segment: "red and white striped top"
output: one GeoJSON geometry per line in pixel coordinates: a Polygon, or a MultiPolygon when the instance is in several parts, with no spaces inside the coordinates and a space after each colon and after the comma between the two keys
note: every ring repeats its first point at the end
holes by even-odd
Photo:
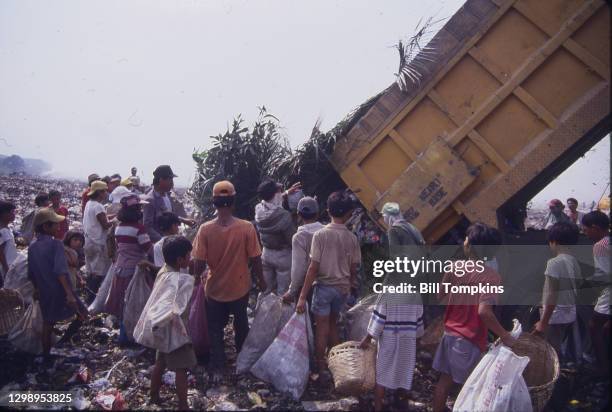
{"type": "Polygon", "coordinates": [[[117,244],[117,257],[116,268],[134,268],[141,260],[146,259],[146,255],[152,246],[151,241],[144,226],[138,223],[121,223],[115,230],[115,237],[117,244]]]}

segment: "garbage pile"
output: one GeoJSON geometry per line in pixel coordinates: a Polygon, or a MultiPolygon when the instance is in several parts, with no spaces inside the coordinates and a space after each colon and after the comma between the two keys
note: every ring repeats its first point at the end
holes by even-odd
{"type": "MultiPolygon", "coordinates": [[[[70,343],[52,349],[53,360],[46,363],[39,357],[18,352],[9,344],[5,337],[0,337],[0,350],[3,354],[0,364],[0,393],[10,390],[16,391],[39,390],[72,391],[76,398],[73,405],[77,410],[100,409],[142,409],[155,410],[174,409],[178,407],[174,393],[174,373],[168,372],[164,375],[161,396],[169,400],[159,406],[148,404],[151,371],[155,356],[154,351],[139,347],[122,349],[115,343],[118,333],[105,319],[105,315],[96,315],[73,337],[70,343]]],[[[192,370],[188,378],[189,385],[188,396],[192,408],[218,410],[361,410],[371,402],[371,395],[360,399],[353,397],[343,397],[334,393],[331,387],[317,385],[318,375],[311,375],[305,393],[299,401],[274,389],[272,385],[261,381],[249,374],[239,375],[234,374],[237,355],[233,349],[233,333],[229,325],[226,334],[228,365],[220,382],[210,383],[205,365],[199,365],[192,370]]],[[[410,395],[416,410],[425,410],[437,376],[430,370],[431,358],[428,354],[420,354],[415,373],[415,387],[410,395]]],[[[249,313],[252,317],[256,300],[254,295],[251,300],[249,313]]],[[[58,328],[63,329],[68,325],[63,324],[58,328]]]]}
{"type": "Polygon", "coordinates": [[[23,217],[27,215],[35,208],[34,199],[39,193],[48,193],[51,189],[59,190],[62,195],[62,201],[68,209],[69,213],[69,221],[72,229],[80,228],[82,219],[80,205],[81,199],[81,195],[87,183],[74,180],[55,179],[33,176],[0,176],[0,199],[12,201],[17,207],[17,215],[15,220],[12,225],[14,229],[18,230],[21,226],[23,217]]]}

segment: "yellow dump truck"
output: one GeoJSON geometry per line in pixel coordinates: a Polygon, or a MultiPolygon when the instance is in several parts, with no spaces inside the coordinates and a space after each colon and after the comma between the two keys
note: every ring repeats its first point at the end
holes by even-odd
{"type": "Polygon", "coordinates": [[[610,131],[610,6],[601,0],[468,0],[434,37],[431,44],[435,52],[434,59],[417,57],[422,78],[402,92],[395,83],[383,92],[367,112],[336,142],[331,163],[376,221],[382,223],[379,212],[386,201],[399,201],[406,218],[419,228],[429,242],[436,242],[459,222],[479,220],[497,226],[501,215],[529,199],[610,131]]]}

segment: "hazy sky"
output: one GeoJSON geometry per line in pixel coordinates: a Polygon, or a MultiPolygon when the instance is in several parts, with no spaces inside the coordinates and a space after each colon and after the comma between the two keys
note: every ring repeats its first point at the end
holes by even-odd
{"type": "MultiPolygon", "coordinates": [[[[210,136],[224,131],[229,121],[240,112],[249,121],[257,115],[257,106],[264,105],[280,119],[294,148],[305,140],[317,118],[322,117],[324,130],[331,128],[354,107],[392,83],[399,59],[393,46],[398,39],[410,36],[421,17],[449,17],[462,5],[462,0],[390,0],[228,1],[212,0],[152,1],[61,1],[0,0],[0,153],[42,158],[52,163],[57,174],[84,179],[91,172],[126,175],[133,164],[139,167],[141,176],[150,183],[152,169],[159,164],[170,163],[180,177],[176,183],[186,186],[193,177],[194,164],[190,157],[195,148],[207,148],[210,136]]],[[[581,186],[574,172],[565,186],[581,186]]]]}

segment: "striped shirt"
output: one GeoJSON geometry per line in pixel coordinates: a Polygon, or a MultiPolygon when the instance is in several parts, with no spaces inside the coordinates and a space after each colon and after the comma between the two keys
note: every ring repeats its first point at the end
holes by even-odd
{"type": "Polygon", "coordinates": [[[422,305],[396,305],[378,304],[373,312],[368,328],[368,332],[372,337],[377,338],[384,334],[399,334],[413,337],[417,337],[421,336],[423,332],[422,305]]]}
{"type": "Polygon", "coordinates": [[[416,339],[423,335],[423,305],[405,305],[378,303],[372,315],[368,327],[368,334],[377,339],[378,345],[376,368],[376,380],[377,384],[389,389],[403,388],[407,390],[411,390],[416,360],[416,339]]]}
{"type": "Polygon", "coordinates": [[[146,259],[146,255],[152,245],[148,234],[145,228],[142,224],[134,223],[121,223],[115,230],[115,237],[117,244],[117,257],[116,268],[121,269],[133,269],[141,260],[146,259]]]}

